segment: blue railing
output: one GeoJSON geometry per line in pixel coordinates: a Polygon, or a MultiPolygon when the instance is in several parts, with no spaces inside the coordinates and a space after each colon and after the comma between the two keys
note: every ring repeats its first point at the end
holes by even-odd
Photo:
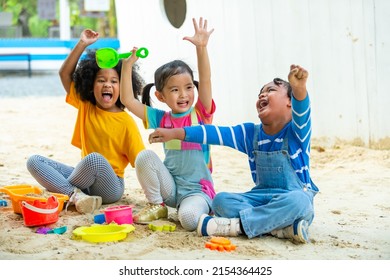
{"type": "MultiPolygon", "coordinates": [[[[71,49],[75,46],[79,39],[62,40],[58,39],[48,39],[22,38],[24,39],[18,38],[0,38],[0,48],[50,48],[55,47],[60,48],[62,47],[71,49]]],[[[115,49],[119,49],[120,43],[118,39],[114,38],[101,38],[93,44],[88,47],[91,49],[96,49],[104,47],[111,47],[115,49]]]]}
{"type": "MultiPolygon", "coordinates": [[[[27,61],[28,73],[31,77],[32,67],[32,61],[60,61],[65,60],[70,51],[77,43],[79,39],[64,40],[56,39],[51,39],[19,38],[0,38],[0,62],[14,62],[27,61]]],[[[120,46],[119,40],[115,38],[101,38],[93,44],[88,47],[88,49],[97,49],[105,47],[110,47],[118,50],[120,46]]]]}

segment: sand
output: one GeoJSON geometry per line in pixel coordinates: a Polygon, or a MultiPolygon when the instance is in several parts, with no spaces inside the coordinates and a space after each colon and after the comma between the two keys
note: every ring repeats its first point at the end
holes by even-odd
{"type": "MultiPolygon", "coordinates": [[[[205,244],[210,238],[197,236],[196,232],[187,232],[180,225],[175,216],[175,209],[169,209],[169,222],[176,224],[176,230],[172,232],[151,231],[146,225],[134,225],[135,229],[124,240],[104,243],[93,243],[75,239],[72,233],[76,227],[93,225],[93,214],[80,215],[71,206],[67,212],[62,211],[56,224],[50,227],[67,226],[67,231],[63,234],[39,234],[35,232],[37,227],[24,227],[22,215],[14,213],[7,193],[0,193],[0,199],[8,201],[8,206],[0,208],[0,260],[213,260],[390,260],[390,150],[375,150],[352,145],[339,140],[313,139],[312,143],[311,173],[314,181],[321,190],[315,198],[315,210],[316,216],[310,228],[310,243],[301,245],[269,236],[261,238],[249,239],[243,236],[229,238],[238,247],[232,252],[221,252],[205,248],[205,244]]],[[[50,95],[38,93],[24,96],[0,96],[0,186],[27,184],[38,185],[26,170],[26,159],[33,154],[41,154],[74,166],[79,161],[80,153],[70,142],[76,113],[75,109],[65,103],[63,94],[50,95]]],[[[212,153],[214,164],[213,176],[217,191],[243,192],[254,186],[250,177],[246,155],[226,147],[212,146],[212,153]]],[[[125,181],[126,188],[124,196],[116,205],[134,205],[133,213],[145,206],[146,199],[136,178],[134,169],[129,166],[126,170],[125,181]]],[[[137,119],[147,147],[162,156],[162,146],[158,144],[149,145],[146,138],[151,131],[145,130],[137,119]]],[[[0,84],[4,88],[4,79],[0,84]]]]}

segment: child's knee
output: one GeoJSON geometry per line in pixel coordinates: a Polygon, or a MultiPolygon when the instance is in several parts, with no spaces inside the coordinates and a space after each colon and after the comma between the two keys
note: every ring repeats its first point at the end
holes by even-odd
{"type": "Polygon", "coordinates": [[[185,230],[190,231],[194,231],[197,227],[201,214],[208,214],[210,210],[209,206],[205,199],[201,196],[192,196],[183,200],[178,210],[178,218],[181,224],[185,230]]]}
{"type": "Polygon", "coordinates": [[[313,208],[312,201],[308,195],[303,191],[299,190],[290,192],[288,196],[286,196],[286,200],[285,203],[286,205],[290,205],[291,208],[295,208],[297,212],[301,214],[301,215],[305,215],[313,212],[313,208]]]}
{"type": "Polygon", "coordinates": [[[92,152],[94,153],[91,153],[84,157],[84,161],[89,161],[93,163],[96,162],[98,162],[104,159],[104,157],[100,154],[96,152],[92,152]]]}
{"type": "Polygon", "coordinates": [[[33,155],[28,158],[26,164],[27,168],[31,173],[31,171],[36,169],[37,165],[41,158],[41,156],[37,155],[33,155]]]}
{"type": "Polygon", "coordinates": [[[227,201],[229,200],[230,196],[230,194],[226,192],[221,192],[217,193],[212,202],[212,207],[215,214],[219,215],[223,215],[224,210],[227,208],[227,201]]]}
{"type": "Polygon", "coordinates": [[[151,164],[152,163],[157,159],[159,159],[155,152],[146,149],[140,152],[139,152],[135,160],[135,167],[141,167],[147,164],[151,164]]]}
{"type": "Polygon", "coordinates": [[[200,215],[197,215],[194,211],[193,209],[187,208],[185,209],[180,209],[178,212],[178,218],[183,228],[188,231],[194,231],[197,227],[198,221],[200,217],[200,215]]]}

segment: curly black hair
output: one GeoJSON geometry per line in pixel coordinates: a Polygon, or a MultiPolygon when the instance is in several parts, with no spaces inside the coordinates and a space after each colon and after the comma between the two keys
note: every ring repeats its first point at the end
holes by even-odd
{"type": "MultiPolygon", "coordinates": [[[[93,93],[94,83],[97,74],[100,69],[96,61],[96,50],[88,50],[85,58],[81,59],[78,64],[76,69],[73,75],[73,79],[75,86],[76,91],[80,96],[81,100],[90,102],[96,106],[96,100],[93,93]]],[[[133,87],[134,97],[138,99],[138,96],[141,95],[142,89],[144,85],[144,80],[138,72],[139,68],[138,65],[133,65],[132,81],[133,87]]],[[[118,74],[119,78],[121,77],[122,60],[120,60],[116,66],[112,68],[115,69],[118,74]]],[[[125,107],[118,98],[116,104],[119,108],[124,109],[125,107]]]]}

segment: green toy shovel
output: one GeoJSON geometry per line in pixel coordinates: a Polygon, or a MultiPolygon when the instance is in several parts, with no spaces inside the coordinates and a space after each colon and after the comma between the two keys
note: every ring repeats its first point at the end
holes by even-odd
{"type": "MultiPolygon", "coordinates": [[[[96,50],[96,61],[99,67],[102,68],[111,68],[115,67],[118,63],[120,59],[124,58],[128,58],[133,53],[131,52],[119,54],[118,53],[115,49],[108,47],[96,50]]],[[[148,49],[144,48],[141,48],[136,51],[136,56],[141,58],[145,58],[147,57],[149,53],[148,49]]]]}

